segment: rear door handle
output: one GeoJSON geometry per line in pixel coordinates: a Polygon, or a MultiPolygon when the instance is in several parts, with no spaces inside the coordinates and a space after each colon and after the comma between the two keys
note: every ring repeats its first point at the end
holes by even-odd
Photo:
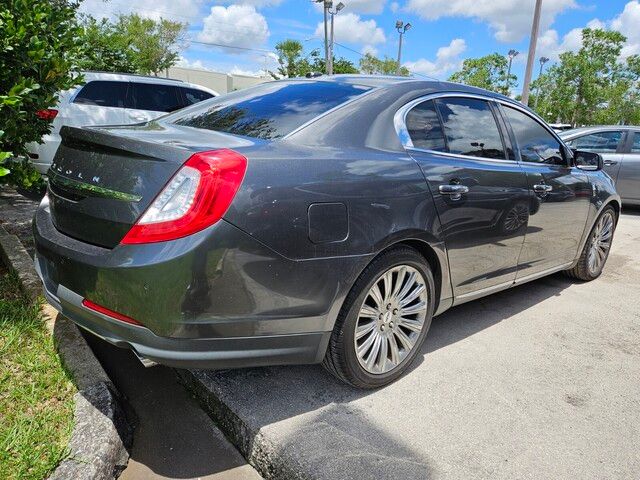
{"type": "Polygon", "coordinates": [[[439,191],[441,194],[449,196],[453,200],[458,200],[463,196],[461,195],[469,192],[469,187],[464,185],[450,184],[445,185],[439,185],[439,191]]]}
{"type": "Polygon", "coordinates": [[[542,184],[537,184],[533,186],[534,191],[537,193],[548,193],[552,191],[553,189],[554,188],[550,185],[542,184]]]}

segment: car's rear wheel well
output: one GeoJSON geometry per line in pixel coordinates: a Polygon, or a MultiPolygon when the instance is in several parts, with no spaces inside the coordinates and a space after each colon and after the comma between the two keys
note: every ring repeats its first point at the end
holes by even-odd
{"type": "Polygon", "coordinates": [[[412,239],[399,242],[392,245],[385,250],[399,246],[407,246],[414,249],[424,257],[431,269],[434,279],[436,295],[434,309],[436,312],[439,305],[442,280],[442,268],[438,259],[437,255],[433,249],[428,243],[421,240],[413,239],[412,239]]]}

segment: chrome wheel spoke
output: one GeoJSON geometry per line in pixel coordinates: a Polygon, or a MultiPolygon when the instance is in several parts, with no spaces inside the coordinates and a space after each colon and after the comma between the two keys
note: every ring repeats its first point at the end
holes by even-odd
{"type": "Polygon", "coordinates": [[[398,367],[407,357],[418,341],[422,332],[427,314],[429,298],[424,277],[416,268],[408,265],[401,265],[391,268],[379,276],[371,286],[360,309],[356,323],[354,335],[354,345],[358,362],[363,369],[372,374],[384,374],[398,367]]]}

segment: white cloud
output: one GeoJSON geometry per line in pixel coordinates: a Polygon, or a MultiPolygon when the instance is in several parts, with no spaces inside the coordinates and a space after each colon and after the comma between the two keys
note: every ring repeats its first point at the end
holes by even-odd
{"type": "MultiPolygon", "coordinates": [[[[385,42],[386,38],[382,29],[376,25],[375,20],[361,20],[360,16],[352,13],[346,13],[335,16],[335,29],[335,41],[339,43],[352,43],[364,45],[375,45],[385,42]]],[[[324,32],[323,23],[319,22],[315,32],[315,36],[324,37],[324,32]]]]}
{"type": "MultiPolygon", "coordinates": [[[[443,17],[450,17],[455,16],[472,18],[489,23],[495,34],[495,38],[502,42],[518,42],[528,36],[530,32],[535,0],[409,0],[404,10],[414,13],[427,20],[436,20],[443,17]]],[[[541,21],[541,31],[547,30],[552,24],[558,14],[567,9],[576,7],[576,0],[554,0],[543,3],[541,21]]]]}
{"type": "Polygon", "coordinates": [[[467,46],[464,39],[457,38],[452,40],[449,45],[439,48],[437,52],[435,61],[431,61],[423,58],[412,62],[405,62],[404,65],[412,72],[420,73],[437,78],[442,77],[460,67],[462,62],[460,55],[466,51],[467,46]]]}
{"type": "MultiPolygon", "coordinates": [[[[231,5],[227,7],[219,6],[213,6],[208,16],[203,19],[203,28],[197,37],[199,41],[248,48],[256,47],[264,43],[270,35],[269,29],[265,17],[256,11],[255,7],[247,5],[231,5]]],[[[227,49],[231,53],[234,49],[227,49]]]]}
{"type": "Polygon", "coordinates": [[[193,23],[201,16],[200,13],[204,0],[137,0],[133,1],[123,0],[114,0],[106,2],[103,0],[85,0],[80,5],[79,11],[93,16],[97,18],[114,18],[119,14],[123,14],[136,13],[143,17],[155,19],[163,18],[184,23],[193,23]]]}
{"type": "Polygon", "coordinates": [[[175,66],[179,67],[186,68],[201,70],[212,71],[212,69],[204,65],[204,63],[200,60],[192,61],[184,57],[180,57],[178,61],[175,66]]]}
{"type": "Polygon", "coordinates": [[[399,7],[400,7],[398,2],[392,2],[390,5],[390,9],[392,13],[396,13],[399,9],[399,7]]]}
{"type": "Polygon", "coordinates": [[[277,6],[282,3],[283,0],[219,0],[214,3],[223,4],[231,4],[248,5],[253,6],[258,9],[265,7],[277,6]]]}
{"type": "Polygon", "coordinates": [[[627,43],[623,49],[622,54],[624,58],[634,54],[640,54],[640,0],[634,0],[627,3],[622,13],[615,17],[611,23],[612,28],[619,31],[627,37],[627,43]]]}
{"type": "Polygon", "coordinates": [[[237,66],[234,66],[229,72],[230,74],[235,75],[249,76],[256,77],[260,77],[264,75],[264,70],[257,70],[243,69],[237,66]]]}
{"type": "Polygon", "coordinates": [[[377,56],[378,54],[378,49],[371,45],[365,45],[361,50],[361,52],[363,55],[370,54],[374,56],[377,56]]]}

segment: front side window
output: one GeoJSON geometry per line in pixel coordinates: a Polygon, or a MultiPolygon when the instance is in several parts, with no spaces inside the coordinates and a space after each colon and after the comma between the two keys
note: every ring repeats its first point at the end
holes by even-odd
{"type": "Polygon", "coordinates": [[[178,87],[172,85],[145,83],[132,83],[131,88],[132,108],[139,110],[155,111],[160,112],[171,112],[183,107],[183,103],[179,95],[178,87]]]}
{"type": "Polygon", "coordinates": [[[522,161],[536,163],[558,165],[565,165],[566,163],[563,157],[561,144],[552,134],[537,121],[531,117],[516,109],[510,107],[504,106],[504,111],[513,131],[520,150],[522,161]]]}
{"type": "Polygon", "coordinates": [[[623,134],[622,131],[610,131],[606,132],[598,132],[576,138],[570,142],[570,146],[578,150],[582,150],[600,153],[615,153],[617,150],[623,134]]]}
{"type": "Polygon", "coordinates": [[[467,98],[443,98],[435,101],[442,120],[447,146],[450,153],[468,156],[495,159],[506,159],[505,151],[500,132],[493,113],[488,103],[483,100],[467,98]]]}
{"type": "Polygon", "coordinates": [[[433,101],[425,101],[415,107],[407,113],[406,119],[406,127],[414,147],[430,150],[439,151],[446,151],[446,147],[443,130],[433,101]]]}
{"type": "Polygon", "coordinates": [[[99,106],[106,107],[113,107],[124,108],[126,105],[128,82],[112,81],[90,81],[83,87],[74,98],[73,103],[78,104],[99,106]]]}
{"type": "Polygon", "coordinates": [[[269,140],[283,137],[309,121],[337,106],[365,93],[370,87],[337,82],[307,81],[280,81],[267,83],[212,99],[203,103],[202,107],[193,107],[168,120],[177,124],[197,128],[211,130],[269,140]]]}

